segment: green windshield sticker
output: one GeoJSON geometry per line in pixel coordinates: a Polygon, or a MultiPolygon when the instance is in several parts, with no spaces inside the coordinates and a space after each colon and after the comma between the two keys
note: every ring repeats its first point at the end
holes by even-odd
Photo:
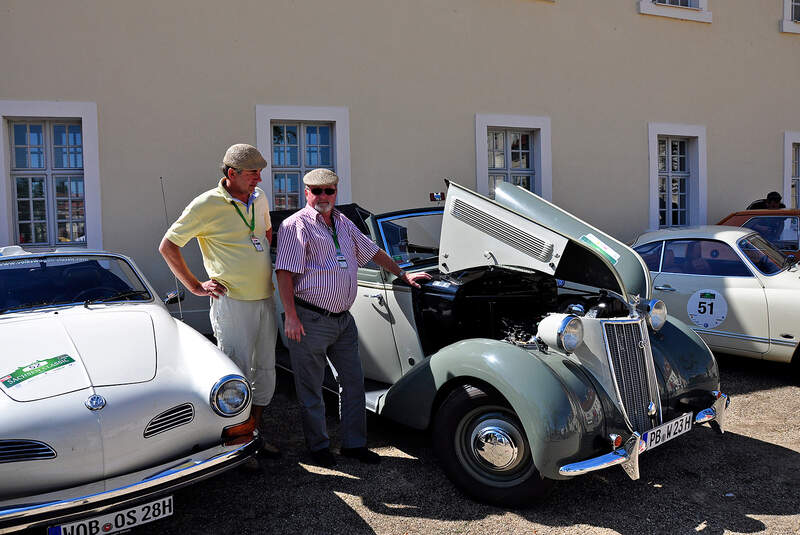
{"type": "Polygon", "coordinates": [[[713,293],[707,292],[703,292],[705,293],[700,293],[700,298],[705,299],[715,299],[716,295],[713,293]]]}
{"type": "Polygon", "coordinates": [[[587,245],[609,261],[612,265],[616,265],[620,257],[620,254],[606,244],[601,240],[592,234],[587,234],[580,237],[581,242],[587,245]]]}
{"type": "Polygon", "coordinates": [[[12,387],[26,380],[50,371],[75,362],[73,358],[65,354],[49,359],[38,360],[28,365],[19,368],[4,377],[0,378],[0,382],[7,388],[12,387]]]}

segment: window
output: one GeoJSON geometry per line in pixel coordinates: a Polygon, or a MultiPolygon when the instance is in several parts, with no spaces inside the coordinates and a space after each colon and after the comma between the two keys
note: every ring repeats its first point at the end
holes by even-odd
{"type": "Polygon", "coordinates": [[[639,13],[648,15],[652,15],[685,20],[708,23],[712,23],[712,14],[708,9],[708,0],[639,0],[639,13]]]}
{"type": "Polygon", "coordinates": [[[15,229],[15,244],[51,246],[70,244],[86,244],[86,222],[83,165],[83,135],[80,121],[42,120],[10,120],[9,133],[11,161],[10,170],[14,203],[15,229]]]}
{"type": "Polygon", "coordinates": [[[323,167],[334,170],[339,177],[337,204],[351,203],[349,121],[349,111],[346,107],[276,106],[256,105],[256,146],[267,158],[267,166],[263,172],[264,181],[260,185],[269,197],[271,208],[278,209],[304,206],[302,179],[305,172],[314,168],[323,167]]]}
{"type": "Polygon", "coordinates": [[[635,250],[643,259],[649,270],[655,272],[659,271],[662,247],[663,242],[659,241],[636,247],[635,250]]]}
{"type": "Polygon", "coordinates": [[[650,200],[649,229],[668,227],[705,224],[707,217],[706,201],[707,189],[706,135],[704,126],[657,123],[650,123],[648,129],[650,200]]]}
{"type": "Polygon", "coordinates": [[[274,121],[272,125],[272,198],[271,206],[275,209],[287,209],[298,208],[304,204],[301,200],[303,191],[302,178],[305,173],[313,169],[322,167],[334,170],[333,125],[329,123],[311,124],[313,123],[274,121]]]}
{"type": "Polygon", "coordinates": [[[483,115],[477,114],[475,126],[476,154],[476,180],[478,193],[493,197],[496,183],[505,181],[521,186],[549,200],[552,198],[552,168],[550,122],[549,117],[506,115],[483,115]]]}
{"type": "Polygon", "coordinates": [[[541,188],[536,188],[536,176],[533,167],[533,162],[532,132],[527,130],[503,129],[489,129],[487,134],[489,187],[489,196],[493,198],[496,183],[505,181],[537,193],[541,193],[541,188]]]}
{"type": "Polygon", "coordinates": [[[699,239],[701,240],[675,240],[666,242],[664,257],[661,272],[676,273],[696,275],[727,276],[752,276],[752,274],[732,248],[724,242],[699,239]]]}
{"type": "Polygon", "coordinates": [[[659,173],[659,227],[682,226],[687,225],[687,183],[690,177],[687,159],[687,149],[688,143],[686,139],[667,137],[659,137],[658,141],[659,173]]]}
{"type": "Polygon", "coordinates": [[[784,0],[783,18],[780,23],[782,32],[791,33],[800,33],[800,0],[784,0]]]}
{"type": "Polygon", "coordinates": [[[748,219],[742,226],[756,231],[774,246],[785,253],[793,253],[800,249],[800,235],[798,221],[799,217],[775,216],[759,216],[748,219]]]}

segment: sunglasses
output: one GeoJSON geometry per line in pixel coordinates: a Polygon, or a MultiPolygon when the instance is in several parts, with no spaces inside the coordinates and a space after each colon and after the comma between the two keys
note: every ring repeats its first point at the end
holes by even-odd
{"type": "Polygon", "coordinates": [[[312,194],[316,196],[320,195],[324,192],[326,195],[331,196],[335,194],[337,190],[334,188],[329,188],[313,187],[308,189],[312,194]]]}

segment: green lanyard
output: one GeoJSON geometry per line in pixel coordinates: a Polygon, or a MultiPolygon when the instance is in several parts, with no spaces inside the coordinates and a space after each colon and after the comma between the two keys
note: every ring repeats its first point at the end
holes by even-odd
{"type": "Polygon", "coordinates": [[[332,226],[328,227],[329,231],[331,234],[335,244],[337,254],[341,254],[341,251],[335,227],[335,220],[332,219],[332,226]]]}
{"type": "MultiPolygon", "coordinates": [[[[253,205],[253,211],[249,224],[237,205],[236,201],[232,201],[232,203],[242,221],[247,225],[250,231],[252,236],[255,226],[254,219],[255,213],[253,205]]],[[[249,213],[249,208],[248,211],[249,213]]]]}

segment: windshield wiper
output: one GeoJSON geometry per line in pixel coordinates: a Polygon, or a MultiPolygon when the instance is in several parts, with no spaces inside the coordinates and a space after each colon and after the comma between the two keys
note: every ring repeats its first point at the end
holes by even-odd
{"type": "Polygon", "coordinates": [[[90,304],[106,302],[119,299],[125,299],[129,297],[139,296],[143,295],[148,296],[151,294],[146,290],[131,290],[127,291],[123,291],[109,296],[86,300],[83,304],[87,308],[90,304]]]}
{"type": "Polygon", "coordinates": [[[12,311],[16,310],[20,310],[30,308],[34,308],[42,306],[47,306],[52,305],[57,303],[49,300],[41,300],[39,301],[32,302],[1,308],[0,311],[0,315],[12,311]]]}

